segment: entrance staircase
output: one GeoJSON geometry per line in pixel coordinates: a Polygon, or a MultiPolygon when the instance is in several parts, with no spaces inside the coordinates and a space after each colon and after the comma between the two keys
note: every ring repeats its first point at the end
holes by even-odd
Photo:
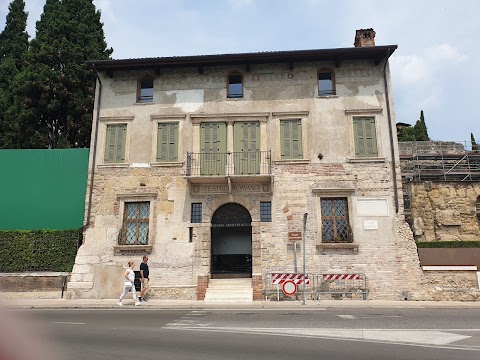
{"type": "Polygon", "coordinates": [[[252,303],[253,299],[252,278],[231,278],[229,279],[210,279],[206,292],[204,301],[207,303],[252,303]]]}

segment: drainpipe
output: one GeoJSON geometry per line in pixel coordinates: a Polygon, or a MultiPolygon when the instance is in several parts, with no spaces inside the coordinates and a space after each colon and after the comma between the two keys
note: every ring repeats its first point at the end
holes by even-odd
{"type": "Polygon", "coordinates": [[[396,166],[394,146],[393,132],[391,120],[391,114],[389,96],[387,77],[386,69],[388,62],[389,57],[391,53],[391,49],[388,49],[384,65],[383,74],[384,72],[384,83],[385,89],[386,103],[388,120],[390,143],[392,163],[393,182],[394,190],[394,197],[396,213],[398,214],[399,210],[398,190],[397,181],[396,166]]]}
{"type": "Polygon", "coordinates": [[[95,173],[96,158],[97,146],[98,132],[100,113],[100,109],[102,89],[102,83],[97,71],[93,62],[92,66],[99,84],[99,88],[97,101],[96,108],[95,131],[93,146],[92,162],[91,175],[89,187],[89,200],[88,204],[86,224],[85,223],[84,228],[88,227],[90,223],[90,219],[92,203],[94,177],[95,173]]]}

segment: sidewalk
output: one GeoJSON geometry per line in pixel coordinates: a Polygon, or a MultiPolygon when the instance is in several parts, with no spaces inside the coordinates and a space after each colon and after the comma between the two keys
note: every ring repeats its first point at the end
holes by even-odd
{"type": "MultiPolygon", "coordinates": [[[[123,302],[124,306],[122,308],[127,309],[238,309],[263,309],[267,310],[284,309],[309,310],[331,308],[349,308],[353,307],[364,308],[480,308],[480,302],[468,302],[450,301],[446,302],[424,301],[397,301],[375,300],[364,301],[362,300],[325,300],[319,301],[307,300],[305,305],[300,301],[255,301],[251,303],[219,303],[198,301],[194,300],[159,300],[153,299],[143,303],[139,306],[134,306],[133,300],[128,299],[123,302]]],[[[11,308],[32,309],[103,309],[120,308],[117,304],[118,299],[77,299],[73,300],[59,299],[9,299],[0,301],[3,307],[11,308]]]]}

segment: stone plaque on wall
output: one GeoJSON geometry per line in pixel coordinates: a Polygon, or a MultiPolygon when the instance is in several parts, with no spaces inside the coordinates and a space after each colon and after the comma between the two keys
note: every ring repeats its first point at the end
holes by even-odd
{"type": "Polygon", "coordinates": [[[376,220],[364,220],[363,222],[363,226],[364,230],[378,230],[378,221],[376,220]]]}
{"type": "MultiPolygon", "coordinates": [[[[231,193],[235,194],[239,194],[260,193],[270,192],[270,184],[248,183],[243,183],[241,184],[231,184],[231,193]]],[[[227,184],[196,184],[192,186],[192,193],[196,195],[209,194],[226,194],[230,193],[230,186],[227,184]]]]}
{"type": "Polygon", "coordinates": [[[387,199],[357,199],[357,216],[388,216],[389,214],[388,208],[387,199]]]}

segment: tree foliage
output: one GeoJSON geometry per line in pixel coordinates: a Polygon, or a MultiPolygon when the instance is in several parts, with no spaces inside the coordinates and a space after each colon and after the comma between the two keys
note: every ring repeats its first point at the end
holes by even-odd
{"type": "Polygon", "coordinates": [[[400,130],[397,135],[398,141],[402,142],[407,141],[429,141],[430,139],[428,135],[427,127],[425,122],[423,110],[421,110],[420,119],[416,121],[415,125],[412,127],[406,127],[400,130]]]}
{"type": "Polygon", "coordinates": [[[89,147],[95,87],[95,76],[93,71],[86,66],[85,61],[95,59],[108,59],[113,50],[107,48],[100,16],[100,12],[96,10],[93,0],[47,0],[40,19],[36,24],[36,36],[30,43],[23,70],[15,77],[13,88],[15,99],[17,148],[52,148],[89,147]]]}
{"type": "Polygon", "coordinates": [[[480,151],[480,145],[476,143],[475,137],[474,136],[472,132],[471,135],[471,139],[472,151],[478,151],[476,152],[480,151]]]}
{"type": "Polygon", "coordinates": [[[24,61],[28,48],[28,33],[26,32],[27,18],[28,14],[25,11],[25,2],[22,0],[13,0],[9,6],[9,13],[7,14],[5,27],[0,36],[0,134],[0,148],[8,148],[12,146],[12,140],[15,132],[13,123],[14,119],[13,101],[13,92],[12,88],[13,80],[23,68],[24,61]]]}

